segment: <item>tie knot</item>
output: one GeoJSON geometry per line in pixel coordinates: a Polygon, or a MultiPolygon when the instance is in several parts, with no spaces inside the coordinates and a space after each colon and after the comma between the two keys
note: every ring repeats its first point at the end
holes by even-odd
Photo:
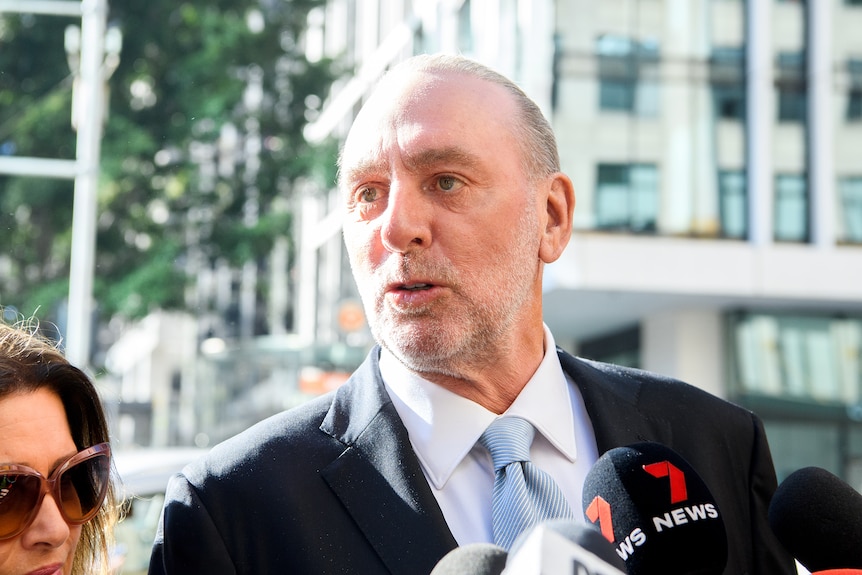
{"type": "Polygon", "coordinates": [[[503,417],[495,420],[480,437],[479,441],[491,454],[495,470],[502,468],[513,462],[530,461],[529,451],[534,435],[534,428],[530,423],[523,419],[515,417],[503,417]]]}

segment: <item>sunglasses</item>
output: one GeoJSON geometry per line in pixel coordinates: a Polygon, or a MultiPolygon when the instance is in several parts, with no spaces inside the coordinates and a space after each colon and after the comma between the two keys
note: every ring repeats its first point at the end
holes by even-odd
{"type": "Polygon", "coordinates": [[[106,495],[110,479],[110,447],[108,443],[100,443],[74,454],[62,463],[46,478],[34,469],[22,465],[0,464],[0,540],[10,539],[20,534],[33,522],[46,493],[51,494],[64,520],[71,525],[79,525],[87,522],[97,514],[106,495]]]}

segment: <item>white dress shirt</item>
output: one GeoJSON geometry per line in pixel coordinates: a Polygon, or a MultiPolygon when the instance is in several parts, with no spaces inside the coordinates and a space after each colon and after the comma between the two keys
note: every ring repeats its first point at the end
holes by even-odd
{"type": "MultiPolygon", "coordinates": [[[[382,350],[380,361],[381,375],[395,407],[406,427],[422,468],[452,533],[459,545],[481,542],[493,542],[491,507],[494,473],[490,454],[476,442],[497,415],[476,403],[428,381],[411,372],[389,352],[382,350]]],[[[581,497],[584,478],[598,457],[594,432],[579,391],[562,370],[550,330],[544,325],[544,358],[529,382],[503,416],[519,416],[533,424],[537,431],[531,449],[531,460],[535,465],[551,475],[563,491],[577,520],[583,521],[581,497]]]]}

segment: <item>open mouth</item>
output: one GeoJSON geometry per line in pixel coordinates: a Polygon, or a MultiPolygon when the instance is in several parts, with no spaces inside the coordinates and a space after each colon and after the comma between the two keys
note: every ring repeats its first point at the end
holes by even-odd
{"type": "Polygon", "coordinates": [[[402,285],[399,289],[409,291],[418,291],[425,290],[429,289],[433,287],[431,284],[423,283],[416,284],[402,285]]]}

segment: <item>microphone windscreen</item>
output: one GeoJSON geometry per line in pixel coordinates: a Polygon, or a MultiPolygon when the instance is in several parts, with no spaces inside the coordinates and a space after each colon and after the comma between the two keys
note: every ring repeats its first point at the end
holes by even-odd
{"type": "MultiPolygon", "coordinates": [[[[562,519],[556,519],[541,523],[540,526],[561,535],[573,544],[596,556],[603,561],[624,572],[626,568],[624,563],[614,550],[613,546],[596,530],[570,520],[562,519]]],[[[515,556],[524,545],[532,531],[527,530],[516,539],[510,550],[510,556],[515,556]]]]}
{"type": "Polygon", "coordinates": [[[489,543],[474,543],[457,547],[445,555],[435,566],[430,575],[500,575],[504,570],[508,554],[503,548],[489,543]]]}
{"type": "Polygon", "coordinates": [[[624,563],[617,557],[611,545],[595,530],[569,520],[559,519],[544,522],[522,533],[514,542],[509,555],[503,575],[587,574],[594,575],[626,575],[624,563]]]}
{"type": "Polygon", "coordinates": [[[669,448],[657,443],[645,442],[610,450],[601,456],[586,477],[583,492],[585,518],[612,544],[617,554],[624,562],[628,575],[642,575],[660,573],[665,575],[722,574],[727,561],[727,537],[723,520],[714,498],[703,480],[686,460],[669,448]]]}
{"type": "Polygon", "coordinates": [[[793,472],[777,488],[769,507],[768,520],[775,535],[788,551],[807,569],[811,572],[840,569],[862,569],[862,495],[848,484],[825,469],[814,467],[806,467],[793,472]]]}

